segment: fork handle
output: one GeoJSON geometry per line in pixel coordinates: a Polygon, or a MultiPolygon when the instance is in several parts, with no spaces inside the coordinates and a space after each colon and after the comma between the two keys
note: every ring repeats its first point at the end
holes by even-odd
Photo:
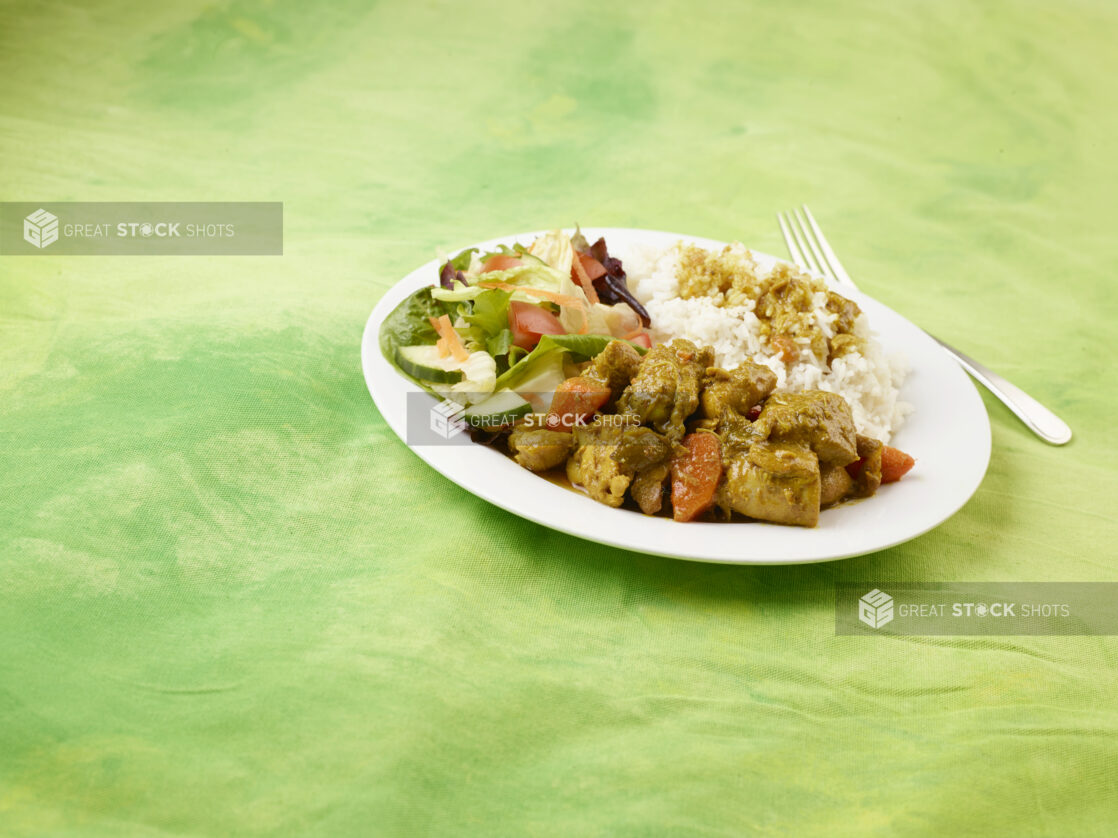
{"type": "Polygon", "coordinates": [[[1053,445],[1064,445],[1072,439],[1072,431],[1066,423],[1037,401],[1015,385],[974,359],[955,349],[933,335],[929,335],[954,358],[972,376],[981,383],[1016,415],[1040,438],[1053,445]]]}

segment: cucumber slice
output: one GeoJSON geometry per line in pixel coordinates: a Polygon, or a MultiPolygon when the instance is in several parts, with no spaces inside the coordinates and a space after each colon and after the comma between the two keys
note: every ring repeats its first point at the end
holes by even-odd
{"type": "Polygon", "coordinates": [[[531,405],[514,391],[501,389],[474,405],[467,408],[460,413],[459,417],[472,427],[484,429],[496,429],[514,423],[516,419],[531,412],[531,405]]]}
{"type": "Polygon", "coordinates": [[[440,357],[437,347],[430,345],[398,347],[396,355],[396,362],[405,373],[415,378],[428,382],[444,384],[454,384],[463,380],[464,376],[462,370],[452,368],[461,364],[452,357],[440,357]]]}

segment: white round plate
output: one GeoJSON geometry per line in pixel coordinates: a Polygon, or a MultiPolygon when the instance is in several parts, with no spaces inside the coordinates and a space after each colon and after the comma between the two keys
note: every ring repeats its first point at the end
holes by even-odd
{"type": "MultiPolygon", "coordinates": [[[[882,487],[872,499],[823,511],[814,529],[762,523],[681,523],[628,510],[608,507],[525,470],[499,452],[478,444],[415,446],[411,449],[432,467],[469,492],[528,520],[589,540],[634,551],[698,561],[744,564],[787,564],[833,560],[885,549],[924,534],[957,512],[976,490],[986,473],[991,447],[990,425],[983,403],[967,375],[930,337],[899,314],[863,294],[843,288],[838,290],[864,309],[887,354],[903,352],[912,367],[900,397],[916,407],[891,442],[917,459],[916,465],[902,481],[882,487]]],[[[420,287],[438,282],[439,263],[433,260],[404,277],[383,296],[369,317],[362,340],[362,364],[367,386],[381,414],[401,440],[405,439],[407,393],[420,391],[387,362],[378,348],[380,322],[404,299],[420,287]]],[[[724,242],[669,233],[620,228],[585,231],[589,241],[604,235],[611,251],[623,260],[633,246],[668,247],[681,240],[720,250],[724,242]]],[[[473,245],[485,252],[498,244],[529,243],[539,233],[527,233],[473,245]]],[[[753,251],[762,267],[779,260],[753,251]]]]}

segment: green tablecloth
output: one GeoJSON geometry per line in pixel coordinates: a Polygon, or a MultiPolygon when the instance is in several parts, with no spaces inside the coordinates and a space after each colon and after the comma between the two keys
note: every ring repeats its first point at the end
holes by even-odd
{"type": "Polygon", "coordinates": [[[0,257],[0,835],[736,836],[741,835],[1114,835],[1118,821],[1118,641],[1103,637],[836,638],[833,582],[1116,579],[1114,434],[1116,99],[1118,9],[1108,3],[500,4],[224,1],[213,3],[9,4],[0,17],[0,200],[275,200],[285,202],[285,253],[270,257],[0,257]],[[1077,434],[1068,448],[1045,447],[988,395],[994,446],[988,477],[971,502],[949,522],[910,544],[841,563],[785,568],[705,566],[608,549],[537,527],[477,500],[430,470],[389,431],[364,389],[357,348],[366,316],[385,288],[440,249],[522,230],[572,224],[646,227],[733,239],[782,254],[773,213],[806,200],[865,290],[1004,373],[1065,416],[1077,434]]]}

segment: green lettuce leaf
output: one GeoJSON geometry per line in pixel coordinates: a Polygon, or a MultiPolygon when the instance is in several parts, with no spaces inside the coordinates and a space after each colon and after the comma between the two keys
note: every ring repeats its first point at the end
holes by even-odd
{"type": "Polygon", "coordinates": [[[529,252],[528,248],[518,242],[511,247],[503,244],[497,246],[497,250],[488,251],[484,253],[479,257],[482,263],[483,263],[493,256],[502,255],[535,261],[543,261],[529,252]]]}
{"type": "Polygon", "coordinates": [[[506,355],[514,348],[512,331],[506,328],[486,338],[485,342],[486,350],[491,355],[498,359],[501,356],[506,355]]]}
{"type": "MultiPolygon", "coordinates": [[[[583,361],[591,359],[600,353],[606,345],[617,338],[606,335],[588,335],[569,334],[565,335],[544,335],[535,348],[498,377],[496,389],[505,388],[517,390],[554,365],[557,359],[561,366],[565,356],[569,355],[576,361],[583,361]]],[[[642,354],[646,351],[643,347],[633,346],[642,354]]]]}
{"type": "Polygon", "coordinates": [[[589,251],[589,244],[578,225],[576,224],[575,234],[571,238],[571,244],[575,251],[584,253],[589,251]]]}
{"type": "MultiPolygon", "coordinates": [[[[544,290],[553,293],[572,294],[572,284],[569,277],[537,260],[502,271],[491,271],[484,275],[485,281],[494,281],[544,290]]],[[[490,290],[473,284],[449,289],[438,287],[431,292],[435,299],[445,302],[458,302],[473,300],[490,290]]],[[[512,291],[511,299],[539,304],[540,299],[531,295],[512,291]]],[[[472,281],[478,281],[475,276],[472,281]]]]}
{"type": "Polygon", "coordinates": [[[473,254],[478,252],[478,248],[469,248],[461,252],[449,261],[455,271],[467,271],[470,267],[473,254]]]}
{"type": "Polygon", "coordinates": [[[382,322],[378,336],[379,346],[384,357],[397,371],[429,392],[434,392],[422,382],[405,373],[399,366],[396,360],[397,351],[400,347],[418,345],[431,345],[437,342],[438,336],[429,319],[433,317],[437,318],[448,312],[432,295],[433,287],[429,286],[420,289],[401,302],[382,322]]]}
{"type": "Polygon", "coordinates": [[[394,363],[397,348],[404,346],[434,344],[439,337],[428,319],[432,317],[437,318],[446,312],[443,306],[431,296],[433,288],[429,286],[420,289],[401,302],[382,322],[379,333],[379,343],[382,352],[389,361],[394,363]]]}
{"type": "Polygon", "coordinates": [[[508,313],[510,293],[499,289],[485,290],[474,299],[471,310],[461,312],[464,320],[472,326],[479,327],[484,333],[487,338],[497,334],[502,330],[508,328],[508,313]]]}

